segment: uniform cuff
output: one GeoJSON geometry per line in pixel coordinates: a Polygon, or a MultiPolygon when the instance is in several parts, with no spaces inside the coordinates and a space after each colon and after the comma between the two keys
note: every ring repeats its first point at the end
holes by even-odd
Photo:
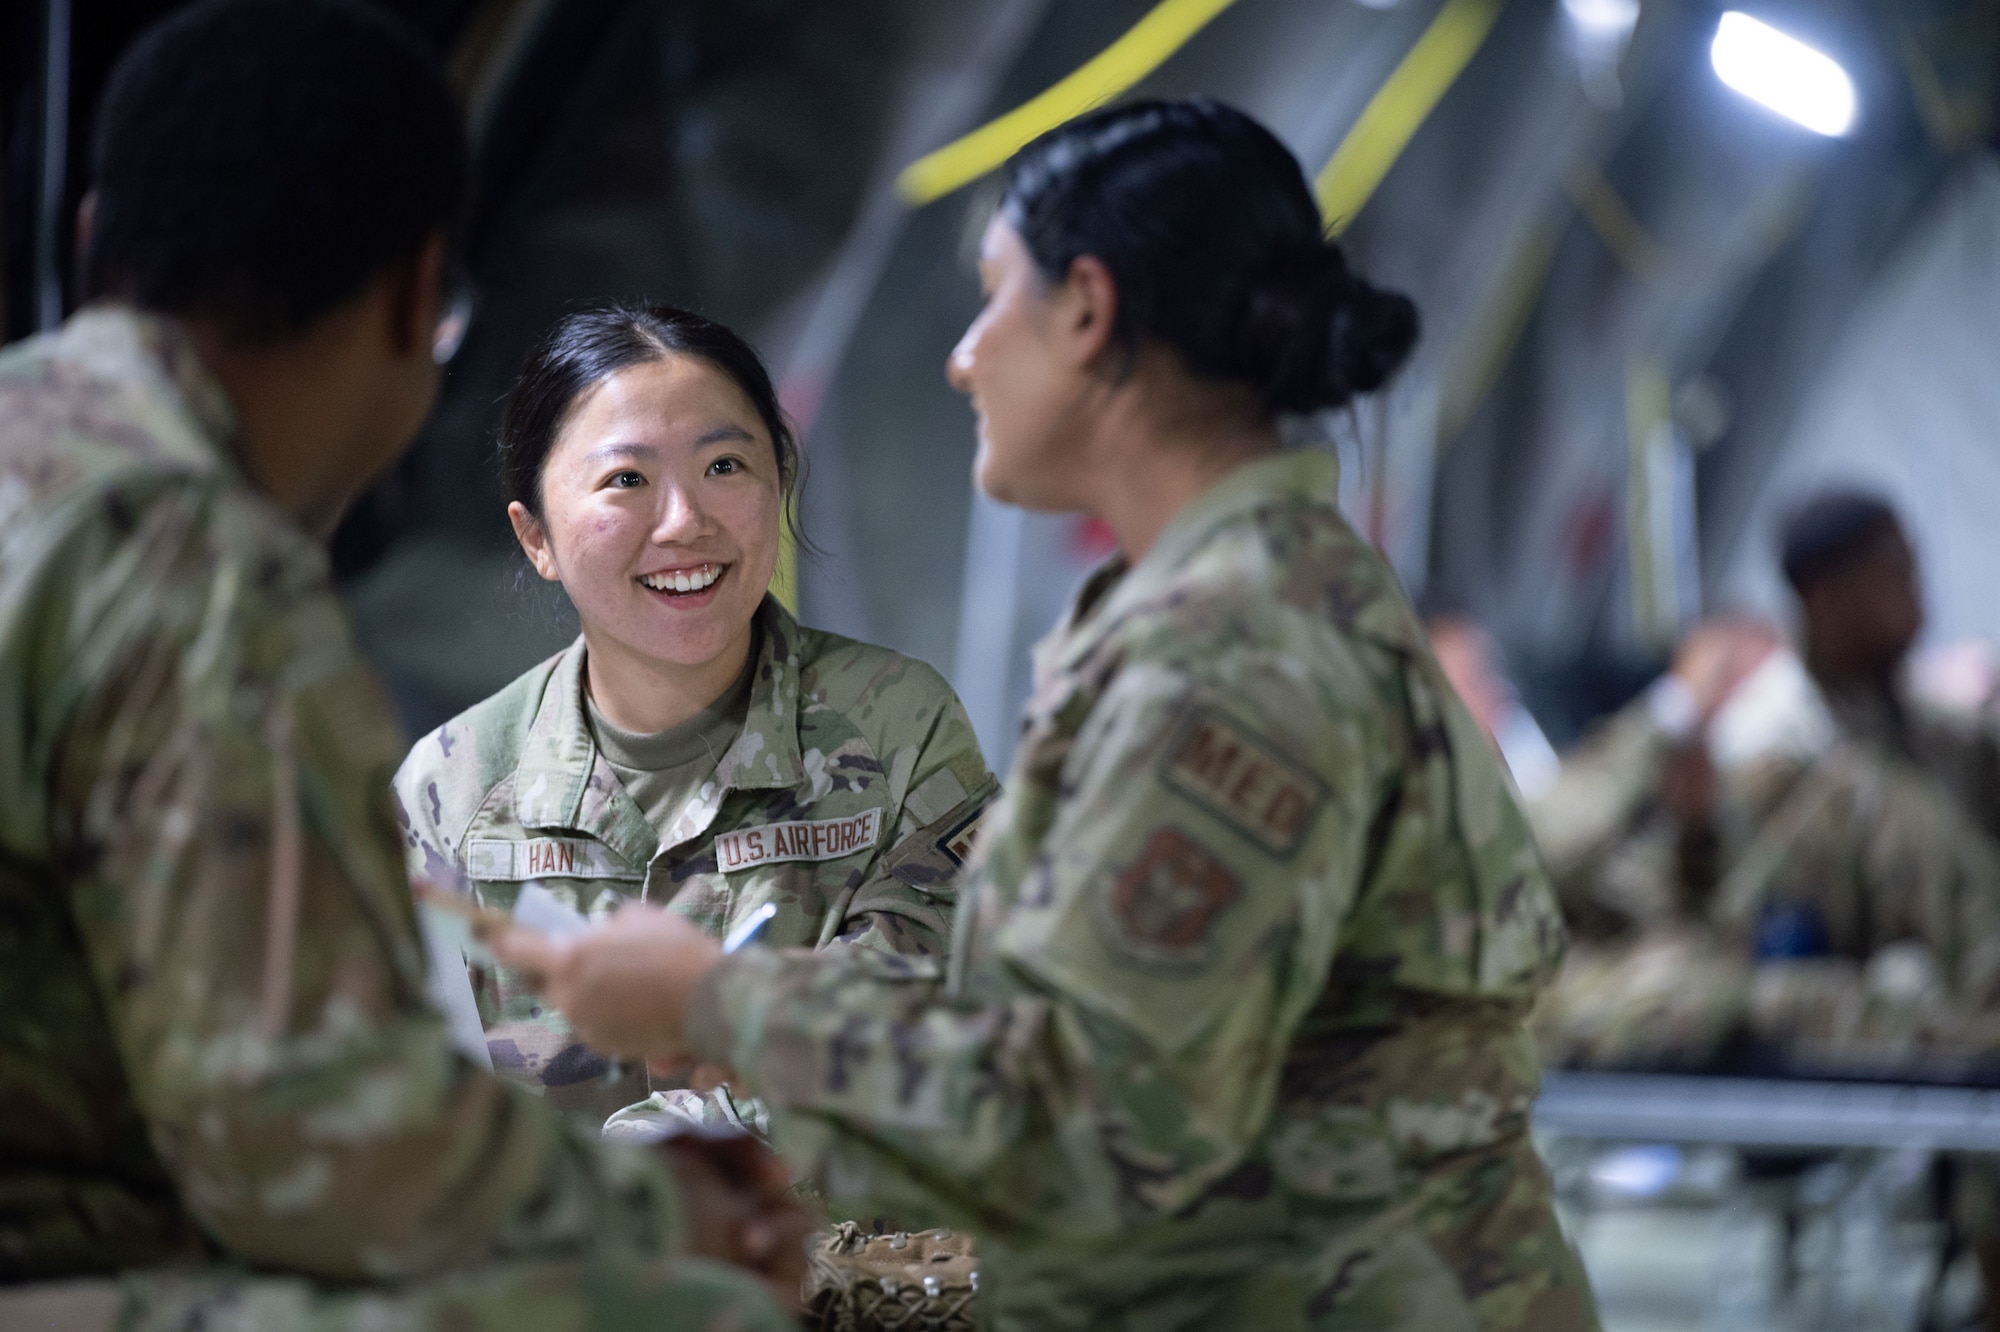
{"type": "Polygon", "coordinates": [[[747,1053],[755,1034],[747,1029],[753,1016],[749,1010],[756,994],[771,992],[780,958],[768,949],[750,947],[719,960],[698,985],[691,998],[683,1020],[683,1037],[697,1061],[723,1065],[742,1075],[749,1071],[739,1066],[739,1049],[747,1053]]]}

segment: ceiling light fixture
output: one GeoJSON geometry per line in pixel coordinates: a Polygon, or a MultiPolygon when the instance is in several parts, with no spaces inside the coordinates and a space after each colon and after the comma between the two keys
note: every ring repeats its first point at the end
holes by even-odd
{"type": "Polygon", "coordinates": [[[1829,56],[1782,31],[1738,10],[1723,13],[1711,46],[1711,62],[1718,77],[1730,88],[1816,133],[1832,137],[1845,136],[1855,120],[1856,100],[1853,83],[1841,65],[1829,56]]]}
{"type": "Polygon", "coordinates": [[[1563,0],[1562,6],[1569,17],[1584,33],[1594,36],[1607,36],[1622,39],[1630,35],[1640,15],[1640,0],[1563,0]]]}

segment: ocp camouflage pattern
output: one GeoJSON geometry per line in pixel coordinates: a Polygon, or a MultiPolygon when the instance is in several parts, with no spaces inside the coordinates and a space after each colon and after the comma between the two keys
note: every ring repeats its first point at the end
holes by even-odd
{"type": "Polygon", "coordinates": [[[115,308],[96,308],[0,356],[0,767],[9,796],[0,812],[0,1229],[0,1284],[131,1272],[127,1325],[159,1326],[168,1308],[256,1307],[258,1328],[378,1326],[555,1329],[629,1326],[642,1306],[652,1327],[781,1327],[773,1308],[738,1278],[671,1259],[677,1221],[669,1179],[647,1154],[609,1148],[453,1054],[423,996],[424,966],[387,785],[402,744],[381,690],[358,654],[320,547],[249,487],[231,457],[236,421],[220,390],[169,324],[115,308]],[[510,1310],[465,1292],[463,1277],[477,1268],[489,1289],[534,1290],[510,1310]]]}
{"type": "MultiPolygon", "coordinates": [[[[710,777],[664,828],[652,828],[595,743],[584,710],[582,640],[419,741],[395,778],[412,875],[463,884],[483,904],[509,909],[531,878],[586,916],[602,916],[629,899],[648,900],[685,914],[718,936],[767,903],[778,909],[758,938],[769,945],[820,947],[836,941],[939,960],[945,952],[963,843],[998,789],[958,699],[935,669],[899,653],[804,627],[768,596],[757,614],[758,646],[745,725],[710,777]]],[[[553,1104],[606,1117],[655,1090],[642,1069],[620,1070],[576,1040],[570,1026],[509,970],[476,968],[472,975],[496,1071],[543,1092],[553,1104]]]]}
{"type": "Polygon", "coordinates": [[[838,1202],[903,1221],[969,1228],[980,1236],[984,1314],[998,1328],[1572,1329],[1597,1325],[1586,1281],[1553,1216],[1549,1182],[1525,1132],[1539,1071],[1522,1019],[1562,955],[1561,917],[1496,758],[1441,676],[1390,570],[1338,515],[1331,457],[1302,451],[1244,465],[1182,512],[1135,568],[1113,563],[1085,585],[1067,622],[1037,649],[1035,691],[1005,795],[989,819],[961,897],[948,979],[892,955],[744,951],[717,966],[687,1020],[691,1042],[770,1103],[774,1135],[838,1202]]]}
{"type": "Polygon", "coordinates": [[[1535,1028],[1545,1056],[1556,1064],[1610,1067],[1703,1066],[1748,1043],[1800,1065],[1885,1071],[1914,1059],[1988,1057],[2000,1051],[2000,847],[1970,814],[1970,800],[1948,782],[1952,766],[1926,771],[1905,751],[1867,730],[1847,733],[1816,756],[1765,756],[1724,772],[1717,783],[1718,882],[1697,893],[1677,852],[1678,832],[1657,801],[1666,744],[1648,740],[1642,703],[1622,713],[1570,757],[1555,796],[1533,804],[1535,827],[1574,888],[1569,904],[1594,926],[1536,1012],[1535,1028]],[[1788,941],[1764,936],[1785,920],[1812,937],[1788,941]]]}

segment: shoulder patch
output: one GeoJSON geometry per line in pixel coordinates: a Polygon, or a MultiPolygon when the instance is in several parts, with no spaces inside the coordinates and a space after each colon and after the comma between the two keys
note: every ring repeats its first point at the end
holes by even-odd
{"type": "Polygon", "coordinates": [[[1197,964],[1216,918],[1242,895],[1241,883],[1225,864],[1182,831],[1162,827],[1152,833],[1133,862],[1119,876],[1110,893],[1111,918],[1127,951],[1136,952],[1141,958],[1178,964],[1197,964]]]}
{"type": "Polygon", "coordinates": [[[1318,777],[1215,709],[1197,708],[1174,736],[1163,761],[1162,776],[1168,786],[1196,802],[1273,855],[1284,858],[1297,849],[1329,791],[1318,777]]]}
{"type": "Polygon", "coordinates": [[[767,863],[786,861],[823,861],[837,859],[874,847],[880,839],[882,811],[876,807],[846,818],[812,821],[796,821],[750,826],[719,834],[713,839],[717,863],[723,872],[734,872],[767,863]]]}
{"type": "Polygon", "coordinates": [[[471,839],[466,846],[466,872],[470,878],[489,882],[522,881],[544,877],[641,881],[645,872],[628,865],[602,844],[590,838],[535,838],[531,839],[471,839]]]}
{"type": "Polygon", "coordinates": [[[934,845],[938,851],[950,859],[954,865],[962,867],[971,856],[975,846],[981,823],[992,802],[988,802],[973,810],[962,819],[950,827],[937,838],[934,845]]]}

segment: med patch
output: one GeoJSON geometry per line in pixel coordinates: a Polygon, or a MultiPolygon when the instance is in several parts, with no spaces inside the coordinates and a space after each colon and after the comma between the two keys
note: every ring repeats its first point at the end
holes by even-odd
{"type": "Polygon", "coordinates": [[[1175,735],[1162,762],[1162,778],[1168,786],[1210,812],[1275,857],[1286,857],[1298,848],[1328,795],[1327,786],[1308,769],[1276,751],[1268,742],[1213,708],[1196,708],[1175,735]]]}

